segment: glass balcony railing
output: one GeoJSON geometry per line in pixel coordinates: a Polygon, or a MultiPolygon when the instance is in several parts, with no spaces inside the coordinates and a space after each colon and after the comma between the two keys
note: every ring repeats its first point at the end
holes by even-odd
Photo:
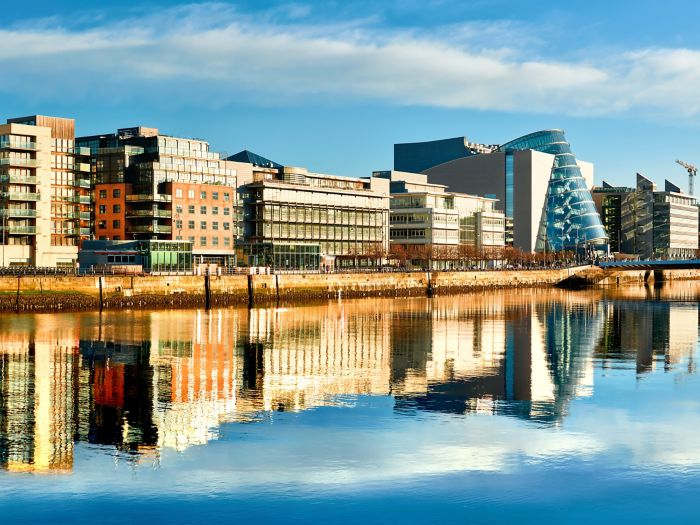
{"type": "Polygon", "coordinates": [[[37,177],[33,176],[9,175],[2,175],[0,178],[0,182],[8,183],[23,184],[37,184],[38,180],[37,177]]]}
{"type": "Polygon", "coordinates": [[[14,201],[40,201],[40,193],[18,192],[4,192],[0,194],[0,198],[7,200],[14,201]]]}
{"type": "Polygon", "coordinates": [[[0,226],[0,230],[6,232],[11,235],[35,235],[39,233],[39,228],[35,226],[22,226],[9,225],[5,226],[0,226]]]}
{"type": "Polygon", "coordinates": [[[171,233],[172,229],[170,226],[160,226],[146,225],[144,226],[134,226],[129,228],[128,231],[131,233],[171,233]]]}
{"type": "Polygon", "coordinates": [[[91,228],[80,228],[79,231],[81,236],[89,236],[91,233],[91,228]]]}
{"type": "Polygon", "coordinates": [[[126,196],[126,202],[172,202],[172,196],[164,194],[133,194],[126,196]]]}
{"type": "Polygon", "coordinates": [[[78,198],[78,202],[81,204],[90,204],[91,202],[91,197],[89,196],[79,196],[78,198]]]}
{"type": "Polygon", "coordinates": [[[91,170],[90,164],[84,163],[76,163],[75,166],[75,170],[81,172],[85,172],[89,173],[91,170]]]}
{"type": "Polygon", "coordinates": [[[172,217],[172,210],[156,210],[148,209],[146,210],[130,210],[126,212],[127,217],[151,217],[168,218],[172,217]]]}
{"type": "Polygon", "coordinates": [[[21,217],[34,218],[38,216],[37,210],[29,209],[25,209],[7,208],[0,211],[0,216],[13,217],[21,217]]]}
{"type": "Polygon", "coordinates": [[[79,214],[79,218],[82,220],[90,220],[91,218],[91,213],[89,212],[80,212],[79,214]]]}
{"type": "Polygon", "coordinates": [[[8,157],[0,158],[0,165],[5,166],[29,167],[33,168],[38,167],[39,163],[36,159],[32,159],[8,157]]]}
{"type": "Polygon", "coordinates": [[[90,180],[88,179],[80,179],[77,181],[77,185],[82,188],[86,188],[88,189],[91,187],[90,180]]]}
{"type": "Polygon", "coordinates": [[[0,140],[0,150],[17,150],[34,151],[38,151],[37,143],[33,142],[12,140],[0,140]]]}

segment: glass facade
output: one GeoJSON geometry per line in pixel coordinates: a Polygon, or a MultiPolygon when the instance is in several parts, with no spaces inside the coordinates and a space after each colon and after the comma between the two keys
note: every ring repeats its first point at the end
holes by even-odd
{"type": "Polygon", "coordinates": [[[554,159],[549,182],[545,204],[537,237],[536,250],[541,251],[549,250],[554,251],[569,250],[580,251],[589,248],[598,252],[607,252],[608,237],[599,216],[589,190],[563,131],[559,130],[546,130],[527,135],[500,146],[500,150],[505,152],[507,158],[509,152],[529,149],[553,155],[554,159]]]}

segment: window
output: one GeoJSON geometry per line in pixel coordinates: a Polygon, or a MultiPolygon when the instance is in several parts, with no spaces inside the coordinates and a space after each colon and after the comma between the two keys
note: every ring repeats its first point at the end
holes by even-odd
{"type": "Polygon", "coordinates": [[[121,227],[120,220],[113,220],[112,223],[112,227],[116,229],[121,227]]]}
{"type": "Polygon", "coordinates": [[[200,239],[200,246],[207,246],[207,237],[205,236],[201,236],[200,239]]]}
{"type": "Polygon", "coordinates": [[[207,207],[205,206],[200,206],[200,214],[207,214],[207,207]]]}
{"type": "Polygon", "coordinates": [[[218,215],[219,208],[217,207],[219,206],[213,206],[212,209],[212,214],[214,215],[218,215]]]}
{"type": "Polygon", "coordinates": [[[188,239],[188,241],[194,245],[195,239],[195,237],[193,236],[189,236],[188,239]]]}
{"type": "Polygon", "coordinates": [[[107,198],[107,190],[99,190],[99,198],[103,199],[107,198]]]}
{"type": "Polygon", "coordinates": [[[181,220],[176,220],[175,223],[175,227],[178,229],[182,229],[183,225],[183,221],[181,220]]]}
{"type": "Polygon", "coordinates": [[[212,237],[212,245],[214,246],[218,246],[219,242],[217,241],[219,241],[218,237],[214,237],[213,239],[212,237]]]}
{"type": "Polygon", "coordinates": [[[106,205],[99,205],[99,214],[105,214],[106,212],[106,205]]]}
{"type": "Polygon", "coordinates": [[[176,213],[178,214],[182,214],[183,212],[183,206],[181,205],[176,205],[176,213]]]}
{"type": "Polygon", "coordinates": [[[224,192],[223,197],[224,197],[224,201],[228,202],[230,199],[230,193],[226,192],[224,192]]]}
{"type": "Polygon", "coordinates": [[[195,221],[193,220],[189,220],[188,223],[188,228],[190,229],[194,229],[195,227],[195,221]]]}
{"type": "Polygon", "coordinates": [[[177,188],[175,192],[175,196],[178,198],[182,198],[183,194],[183,192],[181,188],[177,188]]]}
{"type": "Polygon", "coordinates": [[[195,213],[195,205],[188,205],[188,213],[193,214],[195,213]]]}
{"type": "Polygon", "coordinates": [[[102,220],[98,222],[98,228],[101,229],[106,229],[106,221],[102,220]]]}
{"type": "Polygon", "coordinates": [[[119,189],[113,189],[112,194],[113,198],[117,198],[121,197],[121,190],[119,189]]]}
{"type": "Polygon", "coordinates": [[[224,222],[223,225],[223,229],[228,231],[229,229],[230,231],[230,223],[226,222],[224,222]]]}
{"type": "Polygon", "coordinates": [[[200,229],[205,230],[207,229],[207,222],[205,221],[201,221],[200,224],[200,229]]]}
{"type": "MultiPolygon", "coordinates": [[[[190,199],[194,199],[195,197],[195,191],[193,190],[188,190],[188,198],[190,199]]],[[[194,243],[194,239],[192,239],[193,241],[194,243]]]]}
{"type": "Polygon", "coordinates": [[[230,208],[226,207],[224,207],[223,210],[223,215],[228,216],[230,215],[230,208]]]}
{"type": "Polygon", "coordinates": [[[214,200],[218,200],[219,198],[219,193],[217,192],[212,192],[212,199],[214,200]]]}
{"type": "Polygon", "coordinates": [[[205,199],[207,198],[207,194],[206,191],[201,191],[200,193],[200,197],[201,199],[205,199]]]}
{"type": "Polygon", "coordinates": [[[230,246],[230,238],[226,237],[224,237],[224,246],[230,246]]]}
{"type": "Polygon", "coordinates": [[[219,223],[217,222],[213,222],[212,225],[212,229],[214,230],[218,230],[219,228],[219,223]]]}
{"type": "Polygon", "coordinates": [[[119,204],[115,204],[114,206],[113,204],[113,213],[120,213],[121,211],[121,206],[119,204]]]}
{"type": "Polygon", "coordinates": [[[121,236],[117,235],[115,235],[113,239],[114,240],[121,240],[121,236]]]}

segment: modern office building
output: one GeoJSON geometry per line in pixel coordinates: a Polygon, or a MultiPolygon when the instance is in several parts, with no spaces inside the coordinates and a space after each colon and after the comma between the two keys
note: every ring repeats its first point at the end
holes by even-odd
{"type": "Polygon", "coordinates": [[[235,264],[235,240],[238,234],[240,211],[236,190],[238,185],[252,180],[252,164],[222,159],[220,154],[210,151],[208,143],[203,140],[173,137],[161,134],[154,128],[137,127],[120,129],[117,133],[79,138],[79,144],[91,148],[95,185],[94,191],[95,237],[99,240],[185,240],[192,244],[196,263],[235,264]]]}
{"type": "Polygon", "coordinates": [[[72,267],[77,259],[78,247],[82,239],[89,238],[90,203],[89,152],[75,145],[75,125],[73,119],[37,115],[7,120],[7,124],[0,125],[0,244],[2,248],[1,266],[25,265],[46,267],[63,266],[72,267]]]}
{"type": "Polygon", "coordinates": [[[283,166],[256,155],[257,161],[253,171],[253,182],[239,187],[239,197],[243,205],[243,239],[238,243],[245,255],[245,262],[252,266],[271,266],[275,268],[306,269],[330,268],[337,266],[379,263],[388,249],[389,211],[389,180],[373,177],[365,178],[343,177],[313,173],[304,168],[283,166]]]}
{"type": "Polygon", "coordinates": [[[574,250],[580,252],[607,252],[607,236],[594,205],[589,189],[593,182],[593,166],[589,163],[577,161],[562,130],[546,130],[524,136],[499,146],[479,145],[468,142],[464,137],[420,143],[398,144],[394,145],[394,169],[402,171],[419,172],[428,175],[430,182],[447,185],[452,190],[463,193],[492,196],[500,201],[508,227],[507,242],[525,251],[547,251],[574,250]]]}
{"type": "Polygon", "coordinates": [[[591,191],[593,199],[609,238],[610,253],[622,253],[622,225],[623,201],[628,194],[634,192],[634,188],[624,187],[615,187],[603,181],[602,186],[598,187],[594,187],[591,191]]]}
{"type": "Polygon", "coordinates": [[[465,246],[481,251],[505,246],[505,217],[502,211],[496,211],[497,200],[492,198],[449,192],[444,185],[429,183],[427,175],[394,171],[378,171],[373,173],[373,177],[386,179],[390,181],[391,200],[390,205],[390,243],[409,250],[414,247],[447,248],[465,246]]]}
{"type": "Polygon", "coordinates": [[[634,254],[644,259],[659,258],[693,258],[697,256],[698,244],[698,210],[696,198],[682,193],[678,186],[666,180],[664,191],[657,191],[654,182],[637,173],[636,187],[625,193],[621,203],[621,242],[620,251],[627,254],[634,254]]]}

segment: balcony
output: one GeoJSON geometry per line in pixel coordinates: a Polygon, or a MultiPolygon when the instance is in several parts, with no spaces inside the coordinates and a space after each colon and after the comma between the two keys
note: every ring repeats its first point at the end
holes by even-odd
{"type": "Polygon", "coordinates": [[[131,195],[126,195],[126,202],[168,202],[168,203],[172,201],[172,196],[164,194],[135,194],[131,195]]]}
{"type": "Polygon", "coordinates": [[[172,230],[171,226],[159,226],[148,225],[146,226],[135,226],[128,228],[128,233],[165,233],[169,234],[172,230]]]}
{"type": "Polygon", "coordinates": [[[37,143],[33,142],[29,142],[12,140],[0,140],[0,150],[8,150],[31,151],[38,151],[37,143]]]}
{"type": "Polygon", "coordinates": [[[91,188],[91,184],[89,179],[78,179],[77,184],[79,187],[89,189],[91,188]]]}
{"type": "Polygon", "coordinates": [[[129,217],[144,217],[167,218],[172,218],[172,210],[159,210],[147,209],[145,210],[131,210],[127,211],[126,216],[129,217]]]}
{"type": "Polygon", "coordinates": [[[81,236],[87,236],[91,235],[91,228],[80,228],[80,230],[79,231],[81,236]]]}
{"type": "Polygon", "coordinates": [[[89,173],[91,171],[91,167],[90,164],[86,163],[76,163],[75,166],[75,170],[81,172],[85,172],[89,173]]]}
{"type": "Polygon", "coordinates": [[[0,198],[5,200],[16,201],[40,201],[40,193],[20,192],[4,192],[0,194],[0,198]]]}
{"type": "Polygon", "coordinates": [[[35,168],[39,166],[38,160],[34,159],[18,158],[11,157],[9,158],[0,158],[0,166],[4,166],[25,167],[35,168]]]}
{"type": "Polygon", "coordinates": [[[79,202],[81,204],[85,204],[89,205],[91,202],[91,197],[89,196],[85,196],[81,195],[80,197],[79,195],[77,202],[79,202]]]}
{"type": "Polygon", "coordinates": [[[89,147],[76,147],[71,150],[73,154],[81,156],[89,156],[91,155],[91,151],[89,147]]]}
{"type": "Polygon", "coordinates": [[[9,225],[5,226],[0,226],[0,231],[4,231],[10,235],[35,235],[39,233],[39,228],[35,226],[20,226],[9,225]]]}
{"type": "Polygon", "coordinates": [[[6,183],[23,184],[37,184],[38,182],[37,177],[33,176],[9,175],[2,175],[0,178],[0,182],[6,183]]]}
{"type": "Polygon", "coordinates": [[[82,220],[90,220],[91,218],[91,213],[89,212],[82,212],[82,210],[79,214],[79,218],[82,220]]]}
{"type": "Polygon", "coordinates": [[[33,218],[37,218],[38,214],[37,210],[29,209],[25,209],[7,208],[0,211],[0,216],[10,217],[33,218]]]}

